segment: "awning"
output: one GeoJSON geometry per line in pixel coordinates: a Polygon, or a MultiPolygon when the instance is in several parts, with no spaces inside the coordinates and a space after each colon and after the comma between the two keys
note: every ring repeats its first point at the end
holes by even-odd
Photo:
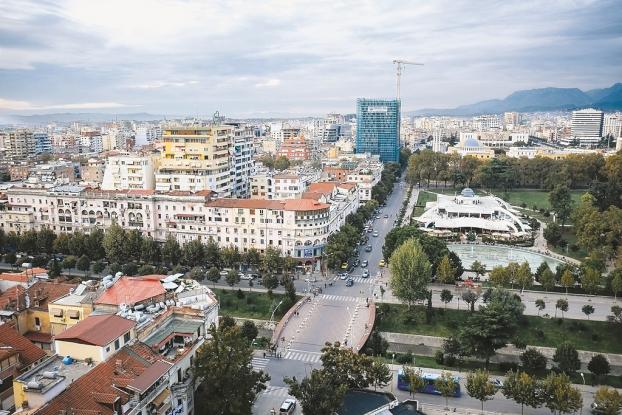
{"type": "Polygon", "coordinates": [[[78,319],[79,319],[80,314],[79,311],[75,310],[69,310],[68,313],[69,318],[78,319]]]}
{"type": "Polygon", "coordinates": [[[173,282],[166,282],[162,284],[164,289],[168,290],[172,290],[177,288],[178,286],[179,285],[173,282]]]}
{"type": "Polygon", "coordinates": [[[52,312],[54,317],[62,317],[63,315],[63,310],[61,309],[54,309],[52,312]]]}

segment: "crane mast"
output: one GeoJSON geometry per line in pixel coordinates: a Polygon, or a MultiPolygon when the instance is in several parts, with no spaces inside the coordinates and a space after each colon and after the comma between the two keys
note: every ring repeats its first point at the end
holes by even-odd
{"type": "Polygon", "coordinates": [[[405,60],[396,59],[392,62],[397,65],[397,97],[398,101],[400,99],[400,95],[401,77],[404,70],[405,65],[412,65],[423,66],[423,64],[421,63],[413,62],[405,60]]]}

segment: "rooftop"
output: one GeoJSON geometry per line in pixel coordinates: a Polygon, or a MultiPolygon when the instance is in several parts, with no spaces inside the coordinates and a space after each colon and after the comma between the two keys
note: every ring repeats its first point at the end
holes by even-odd
{"type": "Polygon", "coordinates": [[[206,203],[206,207],[225,208],[236,208],[259,209],[267,209],[291,211],[305,211],[325,209],[329,208],[330,206],[311,199],[299,199],[277,200],[251,199],[216,199],[206,203]]]}
{"type": "Polygon", "coordinates": [[[29,371],[16,378],[17,382],[27,384],[32,381],[38,382],[39,389],[29,388],[29,391],[33,391],[43,393],[47,392],[50,388],[62,382],[67,385],[71,384],[79,378],[90,371],[95,366],[81,362],[75,361],[71,364],[64,364],[62,356],[54,355],[43,361],[38,365],[29,371]],[[54,376],[49,375],[46,371],[55,373],[54,376]],[[43,376],[45,373],[49,376],[43,376]]]}
{"type": "Polygon", "coordinates": [[[106,289],[100,297],[96,300],[96,304],[120,305],[123,304],[133,305],[153,298],[165,294],[166,290],[163,287],[160,281],[160,275],[156,276],[130,277],[125,276],[116,281],[110,288],[106,289]]]}
{"type": "Polygon", "coordinates": [[[343,399],[342,405],[338,412],[339,415],[363,415],[387,405],[392,402],[396,401],[395,397],[389,393],[377,392],[365,390],[350,390],[345,395],[343,399]]]}
{"type": "Polygon", "coordinates": [[[128,331],[135,326],[135,322],[116,315],[90,315],[90,316],[60,334],[56,335],[55,340],[68,341],[85,344],[104,346],[110,343],[128,331]]]}
{"type": "Polygon", "coordinates": [[[191,336],[197,333],[197,330],[204,325],[204,321],[188,319],[173,316],[173,317],[167,320],[146,338],[144,341],[149,347],[158,348],[164,343],[165,343],[175,336],[185,336],[183,335],[191,336]]]}
{"type": "Polygon", "coordinates": [[[43,350],[35,345],[29,340],[8,324],[0,324],[0,360],[13,354],[19,353],[21,362],[23,365],[27,366],[41,359],[46,355],[43,350]]]}

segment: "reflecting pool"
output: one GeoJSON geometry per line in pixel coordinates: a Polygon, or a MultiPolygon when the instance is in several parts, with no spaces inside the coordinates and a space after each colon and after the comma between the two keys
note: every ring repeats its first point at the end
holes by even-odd
{"type": "Polygon", "coordinates": [[[532,271],[535,272],[537,268],[543,261],[547,262],[550,268],[554,271],[558,265],[564,263],[561,260],[523,248],[510,246],[500,245],[466,244],[450,244],[448,246],[449,250],[455,252],[461,260],[465,269],[469,269],[472,263],[477,260],[483,264],[489,270],[498,265],[505,266],[511,262],[515,262],[522,263],[527,261],[532,271]]]}

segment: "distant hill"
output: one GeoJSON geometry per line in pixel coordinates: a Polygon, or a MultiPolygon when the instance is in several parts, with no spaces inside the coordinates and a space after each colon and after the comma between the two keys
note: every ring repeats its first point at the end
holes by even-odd
{"type": "Polygon", "coordinates": [[[605,110],[622,110],[622,83],[617,83],[608,88],[590,90],[585,92],[577,88],[545,88],[517,91],[502,99],[493,99],[449,109],[423,109],[414,111],[414,115],[428,115],[469,116],[483,114],[499,113],[509,111],[527,112],[569,110],[591,106],[605,110]]]}
{"type": "Polygon", "coordinates": [[[46,124],[54,122],[58,123],[81,122],[103,122],[117,120],[124,120],[145,121],[160,120],[166,117],[164,115],[144,113],[114,114],[103,113],[53,113],[49,114],[17,115],[4,115],[0,116],[0,122],[11,124],[16,124],[35,125],[46,124]]]}

